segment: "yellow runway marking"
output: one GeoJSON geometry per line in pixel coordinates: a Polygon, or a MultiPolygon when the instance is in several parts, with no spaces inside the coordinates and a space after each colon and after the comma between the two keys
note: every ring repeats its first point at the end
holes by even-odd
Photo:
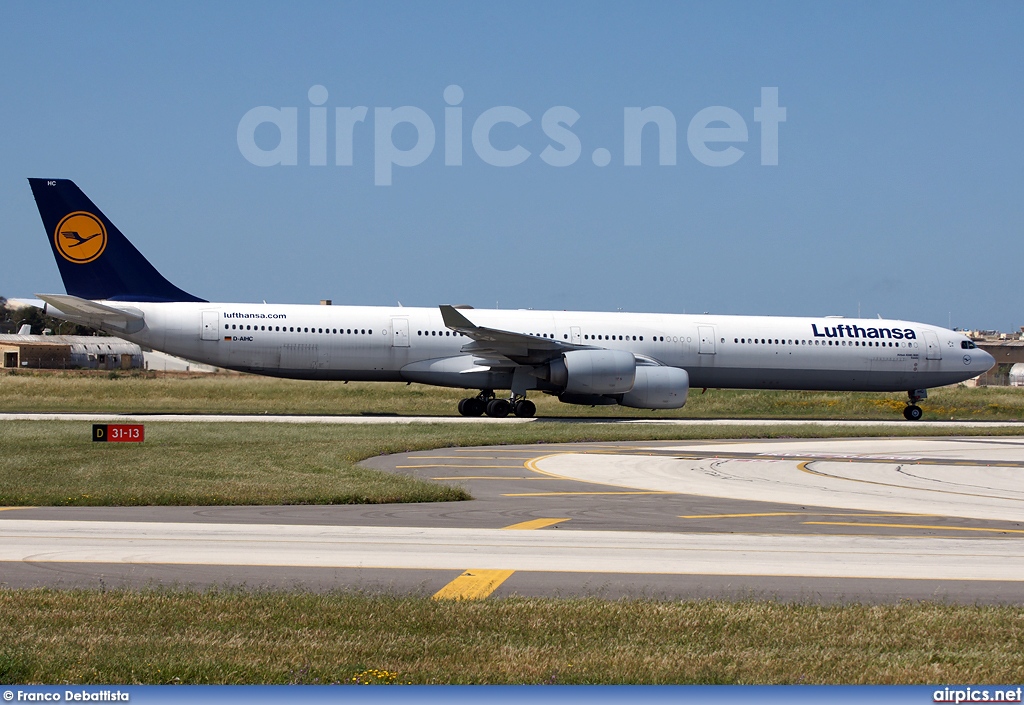
{"type": "Polygon", "coordinates": [[[762,513],[723,514],[701,515],[683,515],[678,518],[687,519],[711,519],[734,518],[759,517],[794,516],[824,516],[847,517],[916,517],[939,516],[937,515],[909,514],[884,514],[862,513],[828,513],[806,512],[766,512],[762,513]]]}
{"type": "Polygon", "coordinates": [[[527,521],[511,525],[503,528],[503,530],[531,530],[540,529],[570,520],[570,518],[541,518],[527,521]]]}
{"type": "MultiPolygon", "coordinates": [[[[551,496],[573,496],[578,495],[582,496],[599,495],[674,495],[674,492],[662,491],[592,491],[590,492],[546,492],[524,493],[510,493],[501,495],[508,497],[528,497],[551,496]]],[[[552,478],[556,480],[561,478],[552,478]]]]}
{"type": "Polygon", "coordinates": [[[513,570],[467,570],[432,596],[434,600],[478,600],[486,598],[513,574],[513,570]]]}
{"type": "Polygon", "coordinates": [[[1024,530],[974,527],[964,527],[929,525],[874,523],[848,522],[803,522],[803,524],[810,525],[821,525],[842,526],[865,527],[894,528],[931,530],[952,531],[973,531],[980,532],[1024,534],[1024,530]]]}
{"type": "Polygon", "coordinates": [[[29,509],[33,508],[35,507],[23,506],[19,506],[15,507],[0,507],[0,511],[12,510],[29,509]]]}
{"type": "Polygon", "coordinates": [[[445,464],[421,464],[419,465],[397,465],[396,468],[403,469],[447,468],[482,469],[517,469],[522,467],[522,465],[467,465],[445,464]]]}
{"type": "MultiPolygon", "coordinates": [[[[498,460],[499,458],[488,456],[447,456],[411,455],[407,458],[418,460],[437,460],[448,459],[471,460],[498,460]]],[[[529,455],[531,456],[523,456],[522,460],[527,460],[535,456],[529,455]]],[[[505,459],[514,460],[514,458],[509,458],[503,457],[499,459],[505,459]]]]}
{"type": "MultiPolygon", "coordinates": [[[[481,570],[471,569],[466,571],[433,595],[434,600],[474,600],[485,599],[513,574],[514,570],[504,570],[488,569],[481,570]]],[[[532,530],[539,529],[568,520],[570,518],[541,518],[511,525],[503,528],[507,530],[532,530]]]]}
{"type": "MultiPolygon", "coordinates": [[[[510,448],[487,448],[487,453],[522,453],[526,454],[530,452],[529,450],[510,448]]],[[[464,452],[468,453],[473,452],[479,453],[481,449],[451,449],[455,452],[464,452]]]]}
{"type": "Polygon", "coordinates": [[[536,473],[549,477],[566,480],[571,480],[574,478],[569,478],[545,471],[541,469],[537,466],[537,463],[548,458],[554,457],[565,454],[563,453],[553,453],[551,454],[532,458],[524,462],[523,466],[527,469],[536,473]]]}
{"type": "Polygon", "coordinates": [[[433,480],[442,481],[471,480],[481,480],[526,481],[549,481],[556,480],[559,478],[539,477],[531,477],[533,476],[521,477],[493,476],[452,476],[450,477],[434,477],[433,480]]]}
{"type": "Polygon", "coordinates": [[[533,458],[525,462],[523,466],[527,469],[549,478],[600,486],[611,487],[623,487],[621,491],[566,492],[508,494],[502,495],[508,497],[551,496],[589,495],[675,495],[680,493],[668,491],[657,491],[633,490],[627,485],[621,485],[605,482],[595,482],[574,477],[567,477],[543,470],[538,467],[538,463],[544,460],[566,454],[574,454],[573,451],[563,451],[533,458]]]}

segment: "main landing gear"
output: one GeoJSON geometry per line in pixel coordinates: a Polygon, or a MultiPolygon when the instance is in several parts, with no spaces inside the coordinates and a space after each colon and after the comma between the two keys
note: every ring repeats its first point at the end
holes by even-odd
{"type": "Polygon", "coordinates": [[[493,418],[505,418],[511,413],[520,418],[530,418],[536,415],[536,405],[524,397],[513,394],[510,399],[496,398],[493,390],[482,390],[478,396],[462,399],[458,404],[458,410],[461,415],[469,417],[478,417],[485,414],[493,418]]]}
{"type": "Polygon", "coordinates": [[[908,395],[909,401],[903,412],[904,417],[909,421],[916,421],[921,419],[923,415],[923,410],[916,404],[927,397],[927,390],[914,390],[908,391],[908,395]]]}

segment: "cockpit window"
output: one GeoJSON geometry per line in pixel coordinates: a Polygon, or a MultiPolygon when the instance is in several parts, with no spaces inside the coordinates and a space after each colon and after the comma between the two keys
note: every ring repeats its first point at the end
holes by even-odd
{"type": "Polygon", "coordinates": [[[961,348],[964,349],[975,349],[976,345],[971,341],[966,340],[961,342],[961,348]]]}

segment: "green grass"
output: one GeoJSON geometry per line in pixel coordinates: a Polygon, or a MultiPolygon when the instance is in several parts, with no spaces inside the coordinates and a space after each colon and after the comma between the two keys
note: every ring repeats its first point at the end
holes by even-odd
{"type": "MultiPolygon", "coordinates": [[[[333,504],[468,500],[470,496],[461,488],[358,467],[358,461],[376,455],[444,447],[511,444],[632,440],[681,440],[707,438],[756,438],[891,435],[946,435],[951,431],[914,423],[892,429],[753,426],[668,427],[579,424],[346,424],[186,423],[152,422],[146,425],[145,443],[92,443],[90,423],[59,421],[5,421],[0,429],[0,506],[78,505],[131,506],[136,505],[333,504]]],[[[964,430],[964,434],[1004,435],[1016,432],[1012,429],[986,430],[964,430]]]]}
{"type": "Polygon", "coordinates": [[[439,602],[423,597],[224,591],[0,591],[0,683],[350,683],[354,681],[388,683],[644,683],[648,684],[713,683],[769,684],[774,683],[1020,683],[1024,678],[1024,609],[926,604],[819,606],[756,602],[662,602],[650,600],[546,599],[510,598],[469,603],[439,602]]]}
{"type": "Polygon", "coordinates": [[[467,500],[468,494],[460,488],[362,468],[356,462],[375,453],[406,448],[400,434],[380,434],[377,427],[355,428],[272,424],[148,424],[144,443],[92,443],[90,424],[78,422],[5,422],[0,439],[0,505],[115,505],[336,504],[467,500]]]}
{"type": "MultiPolygon", "coordinates": [[[[349,383],[282,380],[246,375],[167,375],[120,373],[116,379],[105,373],[20,371],[0,376],[0,411],[36,412],[41,411],[138,413],[379,414],[455,416],[457,400],[468,395],[469,391],[396,383],[349,383]]],[[[531,394],[540,416],[575,417],[724,418],[812,418],[899,419],[906,402],[906,394],[709,390],[705,393],[692,389],[687,405],[682,410],[664,411],[633,410],[622,407],[583,407],[562,404],[546,394],[531,394]]],[[[923,405],[926,419],[991,420],[1024,420],[1024,389],[1004,387],[970,388],[955,386],[932,390],[923,405]]]]}

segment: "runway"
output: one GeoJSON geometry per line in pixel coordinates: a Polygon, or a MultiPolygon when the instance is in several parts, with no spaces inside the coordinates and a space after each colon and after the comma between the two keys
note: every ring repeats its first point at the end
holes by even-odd
{"type": "Polygon", "coordinates": [[[367,466],[465,486],[477,498],[470,502],[382,506],[46,508],[0,511],[0,582],[9,586],[163,584],[382,590],[468,599],[512,594],[689,597],[757,597],[825,602],[930,599],[963,602],[1024,603],[1024,437],[928,438],[606,443],[445,449],[369,459],[367,466]]]}
{"type": "Polygon", "coordinates": [[[472,564],[474,570],[536,571],[541,572],[825,577],[939,580],[948,577],[953,559],[958,574],[970,580],[1024,580],[1024,542],[999,539],[918,539],[910,541],[888,536],[745,535],[607,531],[541,531],[486,529],[223,524],[19,520],[0,523],[0,562],[30,561],[52,563],[128,563],[190,565],[228,565],[321,568],[431,569],[460,571],[472,564]]]}

